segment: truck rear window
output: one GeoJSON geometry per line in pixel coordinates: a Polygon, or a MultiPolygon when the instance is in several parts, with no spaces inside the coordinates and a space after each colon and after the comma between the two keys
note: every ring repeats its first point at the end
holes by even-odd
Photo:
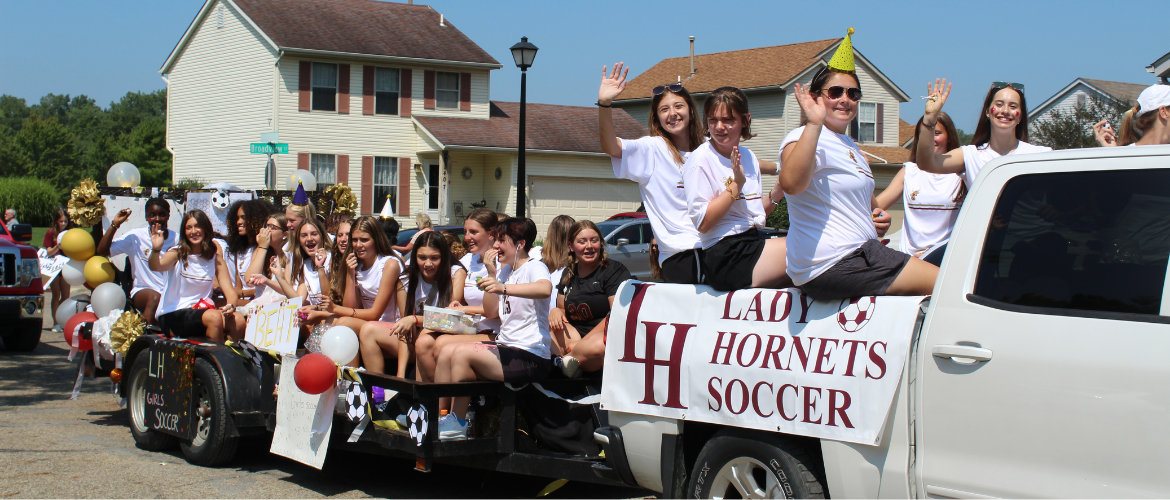
{"type": "Polygon", "coordinates": [[[975,295],[1010,304],[1039,307],[1158,315],[1160,311],[1170,249],[1170,170],[1133,170],[1123,171],[1056,173],[1024,176],[1011,180],[1000,195],[979,265],[975,295]]]}

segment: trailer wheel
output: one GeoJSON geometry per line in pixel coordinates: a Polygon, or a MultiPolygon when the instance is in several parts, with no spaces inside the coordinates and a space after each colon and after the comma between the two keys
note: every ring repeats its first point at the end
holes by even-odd
{"type": "Polygon", "coordinates": [[[693,468],[686,495],[695,498],[825,498],[825,490],[820,481],[810,470],[813,465],[811,457],[799,442],[787,437],[766,433],[734,430],[717,433],[702,449],[693,468]]]}
{"type": "Polygon", "coordinates": [[[192,398],[193,425],[195,426],[195,436],[190,443],[181,443],[182,451],[190,463],[203,466],[217,466],[230,461],[235,455],[240,437],[230,435],[230,415],[227,409],[223,383],[221,376],[215,368],[205,358],[197,358],[193,367],[192,398]]]}
{"type": "Polygon", "coordinates": [[[137,357],[132,365],[128,399],[128,408],[130,419],[130,428],[137,447],[150,451],[160,451],[172,448],[179,442],[176,437],[160,432],[151,429],[147,423],[148,416],[146,410],[147,383],[149,372],[149,352],[144,352],[137,357]]]}

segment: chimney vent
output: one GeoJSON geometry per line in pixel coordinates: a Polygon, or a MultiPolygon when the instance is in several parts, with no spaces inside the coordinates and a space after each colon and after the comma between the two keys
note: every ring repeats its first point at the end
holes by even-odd
{"type": "Polygon", "coordinates": [[[694,76],[696,71],[695,69],[694,48],[695,36],[689,36],[690,46],[690,76],[689,78],[694,76]]]}
{"type": "Polygon", "coordinates": [[[444,16],[443,14],[440,14],[440,27],[445,27],[444,16]]]}

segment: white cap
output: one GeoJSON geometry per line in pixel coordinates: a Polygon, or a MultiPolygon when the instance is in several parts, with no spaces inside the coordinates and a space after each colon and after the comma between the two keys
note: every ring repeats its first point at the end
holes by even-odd
{"type": "Polygon", "coordinates": [[[1170,85],[1162,84],[1157,84],[1147,88],[1141,92],[1137,100],[1139,107],[1138,117],[1148,112],[1155,111],[1164,106],[1170,106],[1170,85]]]}

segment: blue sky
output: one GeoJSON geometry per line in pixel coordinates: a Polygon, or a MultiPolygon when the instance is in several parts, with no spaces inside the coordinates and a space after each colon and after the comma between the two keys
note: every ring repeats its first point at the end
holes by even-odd
{"type": "MultiPolygon", "coordinates": [[[[541,49],[529,74],[529,102],[589,105],[595,100],[601,65],[624,60],[637,74],[664,58],[687,55],[689,35],[695,35],[698,54],[840,37],[848,26],[855,26],[854,46],[914,99],[900,106],[902,118],[913,122],[920,114],[927,81],[946,76],[957,84],[946,108],[964,130],[972,131],[985,90],[992,80],[1005,80],[1025,83],[1030,104],[1035,106],[1078,77],[1151,84],[1156,82],[1143,68],[1170,50],[1163,26],[1170,17],[1170,2],[1155,0],[1140,2],[1031,1],[999,2],[993,7],[975,7],[959,2],[823,2],[798,13],[792,7],[797,2],[697,1],[485,1],[436,0],[429,3],[506,67],[493,73],[491,97],[497,100],[519,100],[519,74],[507,49],[525,35],[541,49]]],[[[45,93],[88,94],[104,106],[129,91],[153,91],[165,85],[156,72],[202,5],[202,0],[0,0],[0,92],[35,101],[45,93]]]]}

